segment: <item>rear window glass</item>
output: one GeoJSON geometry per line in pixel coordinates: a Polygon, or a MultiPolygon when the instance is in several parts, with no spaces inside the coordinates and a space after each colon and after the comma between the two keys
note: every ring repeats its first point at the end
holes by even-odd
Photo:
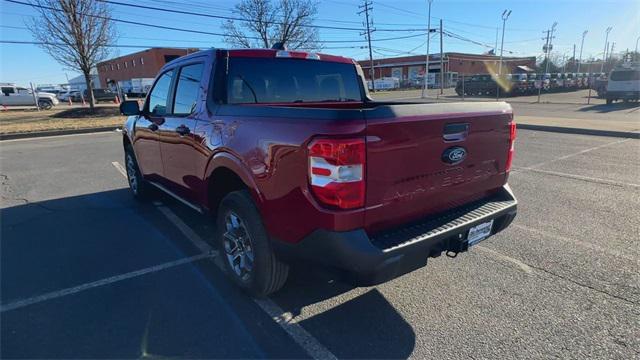
{"type": "Polygon", "coordinates": [[[613,71],[611,75],[610,79],[614,81],[621,81],[640,80],[640,71],[629,70],[625,70],[623,71],[613,71]]]}
{"type": "Polygon", "coordinates": [[[362,101],[356,66],[351,64],[317,61],[313,60],[248,58],[231,58],[229,62],[229,73],[227,87],[227,98],[229,104],[258,103],[290,103],[362,101]]]}

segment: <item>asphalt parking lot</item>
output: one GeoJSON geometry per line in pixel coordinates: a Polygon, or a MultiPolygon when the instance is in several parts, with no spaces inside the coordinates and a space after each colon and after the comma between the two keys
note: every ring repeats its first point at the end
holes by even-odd
{"type": "Polygon", "coordinates": [[[312,269],[296,268],[284,290],[269,299],[254,301],[235,289],[216,266],[216,255],[208,249],[213,222],[164,196],[155,202],[142,204],[132,200],[121,172],[122,154],[120,133],[108,133],[6,141],[0,145],[1,183],[1,357],[6,358],[186,358],[332,358],[609,358],[628,359],[640,357],[640,162],[640,140],[520,130],[515,163],[510,183],[520,202],[518,216],[511,227],[454,259],[443,257],[432,259],[427,267],[380,286],[354,289],[312,269]]]}

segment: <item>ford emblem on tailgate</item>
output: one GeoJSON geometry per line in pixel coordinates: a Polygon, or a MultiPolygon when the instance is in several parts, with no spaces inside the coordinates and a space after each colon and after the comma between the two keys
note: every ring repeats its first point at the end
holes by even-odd
{"type": "Polygon", "coordinates": [[[456,147],[451,147],[445,150],[442,155],[442,161],[449,164],[457,164],[463,161],[466,157],[467,153],[465,148],[458,146],[454,146],[456,147]]]}

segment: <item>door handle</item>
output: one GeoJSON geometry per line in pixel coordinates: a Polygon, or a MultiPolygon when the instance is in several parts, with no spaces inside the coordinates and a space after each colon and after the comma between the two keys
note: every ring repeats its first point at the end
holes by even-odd
{"type": "Polygon", "coordinates": [[[158,126],[156,123],[152,123],[147,127],[152,131],[157,131],[159,127],[158,126]]]}
{"type": "Polygon", "coordinates": [[[181,134],[179,135],[184,136],[190,133],[190,129],[186,126],[184,125],[180,125],[175,129],[176,133],[181,134]]]}
{"type": "Polygon", "coordinates": [[[469,129],[469,123],[453,123],[451,124],[446,124],[443,131],[443,139],[447,142],[463,141],[468,135],[469,129]]]}

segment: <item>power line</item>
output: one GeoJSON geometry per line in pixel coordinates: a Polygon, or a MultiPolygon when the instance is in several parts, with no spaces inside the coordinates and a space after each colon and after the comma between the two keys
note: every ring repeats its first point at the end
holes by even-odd
{"type": "MultiPolygon", "coordinates": [[[[138,2],[143,2],[155,4],[156,3],[162,3],[167,4],[170,6],[176,6],[181,9],[186,5],[195,6],[193,7],[204,9],[212,9],[216,11],[220,11],[228,13],[233,13],[233,11],[223,7],[209,4],[205,4],[201,2],[196,1],[190,2],[180,2],[164,0],[156,0],[150,1],[138,0],[138,2]]],[[[321,22],[326,22],[348,24],[361,24],[361,21],[331,19],[321,18],[317,18],[314,20],[321,22]]],[[[380,23],[376,23],[380,25],[401,26],[423,26],[423,24],[395,23],[380,23]]],[[[331,2],[351,6],[355,4],[345,2],[333,1],[328,1],[331,2]]]]}
{"type": "MultiPolygon", "coordinates": [[[[48,45],[65,46],[69,44],[61,42],[47,42],[33,41],[11,40],[0,40],[0,43],[7,44],[17,44],[40,45],[48,45]]],[[[138,45],[133,45],[124,44],[120,45],[105,45],[105,47],[116,48],[157,48],[162,46],[138,45]]],[[[172,48],[181,49],[192,49],[195,47],[176,47],[172,46],[172,48]]]]}
{"type": "MultiPolygon", "coordinates": [[[[104,3],[105,3],[142,9],[181,14],[195,16],[228,20],[247,22],[254,22],[254,20],[239,17],[222,15],[218,15],[181,10],[161,8],[157,7],[144,5],[123,3],[118,1],[106,0],[97,0],[104,3]]],[[[301,27],[324,29],[354,31],[363,31],[363,28],[343,27],[319,25],[301,24],[297,25],[301,27]]],[[[418,29],[381,29],[378,31],[395,32],[403,32],[426,31],[423,27],[418,29]]],[[[287,23],[276,21],[269,22],[265,20],[264,24],[287,25],[287,23]]]]}
{"type": "MultiPolygon", "coordinates": [[[[476,24],[449,19],[444,18],[432,17],[432,19],[441,20],[462,25],[479,28],[489,29],[494,30],[495,28],[494,26],[490,26],[486,25],[476,24]]],[[[377,5],[392,9],[409,14],[413,15],[417,18],[424,19],[424,14],[413,11],[400,8],[386,4],[382,3],[378,1],[377,5]]],[[[526,31],[530,32],[537,31],[539,30],[529,29],[509,29],[515,31],[526,31]]]]}
{"type": "MultiPolygon", "coordinates": [[[[97,15],[85,14],[86,16],[103,19],[107,19],[115,22],[147,27],[190,33],[218,36],[226,36],[226,34],[206,31],[158,25],[151,24],[134,21],[132,21],[97,15]]],[[[15,0],[3,0],[8,2],[53,11],[63,11],[63,10],[52,7],[41,5],[33,4],[15,0]]],[[[378,39],[371,41],[390,41],[424,36],[427,33],[378,39]]],[[[343,43],[366,42],[366,40],[359,40],[356,39],[352,40],[330,40],[320,41],[323,43],[343,43]]],[[[248,39],[255,40],[262,40],[258,37],[247,36],[248,39]]]]}
{"type": "MultiPolygon", "coordinates": [[[[140,9],[144,9],[165,12],[175,13],[187,15],[211,18],[249,22],[255,22],[253,20],[237,17],[221,15],[217,15],[180,10],[162,8],[136,4],[131,4],[108,0],[98,0],[98,1],[115,5],[131,7],[140,9]]],[[[300,24],[297,26],[303,27],[327,29],[360,31],[364,30],[361,28],[339,27],[300,24]]],[[[286,25],[286,23],[280,22],[271,22],[265,21],[265,24],[286,25]]]]}
{"type": "MultiPolygon", "coordinates": [[[[12,40],[0,40],[0,43],[9,44],[41,45],[68,45],[61,42],[46,42],[34,41],[12,40]]],[[[123,44],[118,45],[108,45],[105,47],[116,48],[160,48],[165,46],[153,45],[145,45],[123,44]]],[[[368,48],[365,46],[338,46],[336,47],[326,47],[322,49],[361,49],[368,48]]],[[[194,46],[188,47],[171,46],[171,48],[180,49],[192,49],[196,48],[201,50],[205,48],[192,47],[194,46]]]]}

